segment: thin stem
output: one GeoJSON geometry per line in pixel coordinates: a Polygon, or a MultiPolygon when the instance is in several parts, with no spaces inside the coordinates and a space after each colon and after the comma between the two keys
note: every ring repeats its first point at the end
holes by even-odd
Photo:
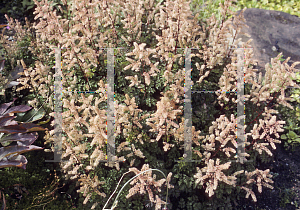
{"type": "MultiPolygon", "coordinates": [[[[118,201],[117,200],[124,187],[130,182],[137,177],[142,174],[149,171],[153,170],[161,172],[164,176],[166,180],[167,184],[167,192],[166,196],[165,209],[166,209],[167,200],[168,196],[168,188],[169,182],[168,182],[166,177],[164,173],[161,170],[157,169],[150,169],[146,170],[138,174],[126,182],[117,195],[117,196],[115,200],[111,209],[109,210],[113,210],[116,206],[118,201]]],[[[111,198],[112,196],[115,192],[117,188],[120,183],[121,180],[125,174],[129,173],[130,172],[126,172],[121,178],[115,190],[108,200],[103,208],[103,210],[108,210],[106,209],[105,208],[108,202],[111,198]]]]}

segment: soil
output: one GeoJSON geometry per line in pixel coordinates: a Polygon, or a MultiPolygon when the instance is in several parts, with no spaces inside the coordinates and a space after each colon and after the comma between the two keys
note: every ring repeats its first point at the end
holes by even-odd
{"type": "Polygon", "coordinates": [[[264,170],[270,167],[270,172],[273,176],[272,180],[275,182],[271,185],[275,188],[271,189],[263,187],[262,193],[255,192],[257,198],[257,202],[255,203],[251,200],[251,196],[247,199],[242,200],[236,209],[271,210],[300,210],[300,150],[300,146],[295,148],[284,148],[283,143],[279,144],[275,144],[277,149],[273,152],[273,159],[269,164],[260,165],[259,169],[264,170]]]}

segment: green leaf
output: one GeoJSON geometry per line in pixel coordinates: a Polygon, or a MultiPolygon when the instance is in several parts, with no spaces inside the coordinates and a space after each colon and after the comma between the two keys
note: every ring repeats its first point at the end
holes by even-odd
{"type": "Polygon", "coordinates": [[[35,5],[31,5],[27,7],[26,11],[27,11],[33,8],[35,5]]]}
{"type": "Polygon", "coordinates": [[[300,142],[300,138],[297,138],[292,141],[296,142],[300,142]]]}
{"type": "Polygon", "coordinates": [[[54,6],[58,5],[58,3],[52,2],[50,5],[54,7],[54,6]]]}
{"type": "Polygon", "coordinates": [[[296,138],[297,136],[297,134],[295,132],[291,131],[289,131],[288,136],[292,139],[296,138]]]}
{"type": "Polygon", "coordinates": [[[26,115],[22,117],[22,115],[24,115],[24,113],[17,114],[18,117],[14,120],[21,122],[33,122],[41,119],[45,116],[45,112],[43,108],[41,108],[38,110],[33,109],[29,111],[29,112],[25,114],[26,115]]]}

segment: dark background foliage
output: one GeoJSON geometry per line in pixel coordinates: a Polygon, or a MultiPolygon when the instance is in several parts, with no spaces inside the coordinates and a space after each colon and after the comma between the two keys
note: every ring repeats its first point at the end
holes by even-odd
{"type": "Polygon", "coordinates": [[[10,17],[14,19],[16,19],[20,21],[23,26],[25,23],[25,18],[26,16],[31,23],[34,21],[34,16],[33,14],[35,6],[34,2],[31,0],[3,0],[1,1],[0,2],[0,24],[6,24],[8,23],[4,15],[6,14],[10,17]]]}

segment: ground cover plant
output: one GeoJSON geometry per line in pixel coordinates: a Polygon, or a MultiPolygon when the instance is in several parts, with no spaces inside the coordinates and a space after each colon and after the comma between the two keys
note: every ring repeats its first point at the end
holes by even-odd
{"type": "MultiPolygon", "coordinates": [[[[258,8],[267,10],[271,10],[282,11],[286,13],[300,17],[300,12],[298,11],[300,6],[300,1],[298,0],[294,1],[278,0],[269,0],[265,1],[249,0],[241,0],[237,1],[232,1],[232,5],[229,9],[235,12],[242,9],[246,7],[249,8],[258,8]]],[[[191,9],[195,15],[198,11],[200,13],[199,18],[200,18],[204,21],[209,18],[212,14],[215,14],[216,18],[221,21],[222,17],[219,8],[219,3],[220,3],[224,4],[224,0],[192,0],[191,3],[191,9]]],[[[231,14],[227,13],[226,15],[226,19],[228,18],[232,18],[231,14]]]]}
{"type": "MultiPolygon", "coordinates": [[[[36,109],[41,107],[51,118],[53,128],[54,92],[54,52],[51,47],[66,47],[62,52],[62,79],[63,89],[74,92],[63,92],[63,143],[63,157],[67,162],[61,162],[61,171],[65,177],[78,183],[77,190],[81,195],[78,208],[102,209],[124,172],[132,171],[132,176],[148,169],[159,169],[168,175],[166,179],[148,172],[136,178],[119,196],[117,209],[143,209],[147,206],[159,209],[165,204],[166,182],[170,185],[168,209],[234,209],[240,194],[256,201],[256,193],[262,193],[262,186],[272,189],[270,169],[257,167],[259,160],[267,161],[275,149],[284,122],[276,119],[276,111],[269,106],[271,102],[292,108],[286,101],[284,91],[287,86],[296,86],[292,79],[295,75],[293,67],[279,61],[279,56],[271,61],[272,67],[266,66],[267,77],[262,81],[256,78],[252,68],[251,51],[245,50],[245,92],[246,120],[245,129],[247,134],[245,158],[254,162],[239,163],[235,161],[237,145],[235,132],[236,128],[236,95],[223,92],[204,99],[216,102],[211,106],[207,107],[212,115],[204,116],[198,108],[203,106],[203,96],[195,96],[192,101],[193,107],[199,114],[193,121],[193,160],[201,160],[201,163],[177,162],[183,155],[184,133],[184,83],[185,71],[184,56],[187,48],[201,48],[192,52],[192,75],[194,89],[215,90],[236,90],[237,66],[237,55],[228,49],[228,45],[236,46],[236,42],[230,44],[224,35],[231,32],[227,21],[223,20],[219,23],[214,15],[204,24],[193,17],[188,1],[135,1],[92,2],[82,1],[62,1],[61,11],[54,11],[48,1],[34,2],[37,6],[35,11],[37,23],[33,25],[35,36],[28,36],[29,51],[38,58],[34,64],[24,62],[24,73],[16,92],[28,89],[33,92],[25,100],[36,109]],[[107,86],[106,70],[107,55],[101,48],[126,47],[128,52],[115,51],[115,126],[116,160],[122,161],[111,164],[99,161],[105,160],[107,144],[106,118],[107,86]],[[99,93],[79,93],[73,90],[84,91],[99,91],[99,93]]],[[[9,25],[19,33],[30,34],[29,26],[25,31],[21,25],[9,19],[9,25]]],[[[45,143],[50,143],[53,151],[55,141],[53,129],[44,136],[45,143]]],[[[221,7],[224,17],[231,2],[227,1],[221,7]]],[[[240,17],[235,19],[237,28],[242,17],[242,12],[240,17]]],[[[8,40],[2,39],[4,48],[9,48],[5,44],[8,40]]],[[[249,43],[244,43],[244,47],[249,47],[249,43]]],[[[16,43],[9,43],[16,47],[16,43]]]]}

